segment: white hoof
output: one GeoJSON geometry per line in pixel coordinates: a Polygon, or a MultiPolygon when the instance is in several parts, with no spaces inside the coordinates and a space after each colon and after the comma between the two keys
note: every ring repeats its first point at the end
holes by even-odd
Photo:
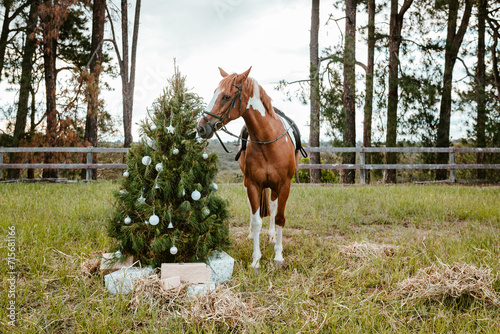
{"type": "Polygon", "coordinates": [[[274,260],[274,264],[276,268],[280,268],[280,269],[285,267],[285,261],[283,260],[280,261],[274,260]]]}

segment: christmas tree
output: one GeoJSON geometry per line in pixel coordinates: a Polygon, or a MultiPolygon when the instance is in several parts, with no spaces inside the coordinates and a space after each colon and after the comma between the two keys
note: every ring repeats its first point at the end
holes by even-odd
{"type": "Polygon", "coordinates": [[[147,119],[141,123],[141,141],[132,145],[127,156],[128,169],[125,171],[120,190],[115,192],[115,212],[108,224],[108,234],[116,240],[115,249],[122,253],[132,255],[143,264],[158,266],[162,263],[202,261],[214,250],[224,250],[229,244],[226,201],[216,195],[217,185],[214,181],[217,171],[217,154],[206,154],[208,142],[197,138],[196,123],[203,107],[201,98],[187,89],[186,80],[175,65],[175,71],[163,93],[153,104],[147,119]]]}

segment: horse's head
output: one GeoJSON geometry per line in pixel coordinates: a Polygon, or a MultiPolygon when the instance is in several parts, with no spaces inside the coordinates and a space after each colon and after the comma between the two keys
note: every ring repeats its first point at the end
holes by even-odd
{"type": "Polygon", "coordinates": [[[229,74],[219,67],[220,72],[223,78],[219,84],[211,101],[204,112],[202,118],[198,123],[197,130],[201,138],[211,138],[216,131],[229,122],[241,116],[245,112],[245,108],[242,109],[242,93],[243,85],[247,79],[251,69],[251,67],[245,72],[241,74],[229,74]]]}

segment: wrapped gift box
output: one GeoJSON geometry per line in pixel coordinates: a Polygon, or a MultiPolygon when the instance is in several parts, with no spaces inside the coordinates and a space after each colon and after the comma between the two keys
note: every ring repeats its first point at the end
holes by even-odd
{"type": "Polygon", "coordinates": [[[135,287],[135,283],[134,280],[141,277],[145,277],[151,275],[154,270],[150,267],[140,268],[134,267],[129,268],[122,268],[109,274],[104,277],[105,281],[105,285],[109,292],[113,294],[121,293],[122,294],[127,294],[133,291],[135,287]]]}

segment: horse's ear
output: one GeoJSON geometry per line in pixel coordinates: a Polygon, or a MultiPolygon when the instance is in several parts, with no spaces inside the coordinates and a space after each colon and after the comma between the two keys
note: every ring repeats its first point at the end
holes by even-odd
{"type": "Polygon", "coordinates": [[[221,76],[225,78],[226,77],[228,76],[228,73],[223,70],[222,68],[218,67],[220,72],[221,76]]]}
{"type": "Polygon", "coordinates": [[[250,66],[250,68],[239,76],[243,77],[242,78],[241,82],[245,81],[247,78],[251,70],[252,66],[250,66]]]}

